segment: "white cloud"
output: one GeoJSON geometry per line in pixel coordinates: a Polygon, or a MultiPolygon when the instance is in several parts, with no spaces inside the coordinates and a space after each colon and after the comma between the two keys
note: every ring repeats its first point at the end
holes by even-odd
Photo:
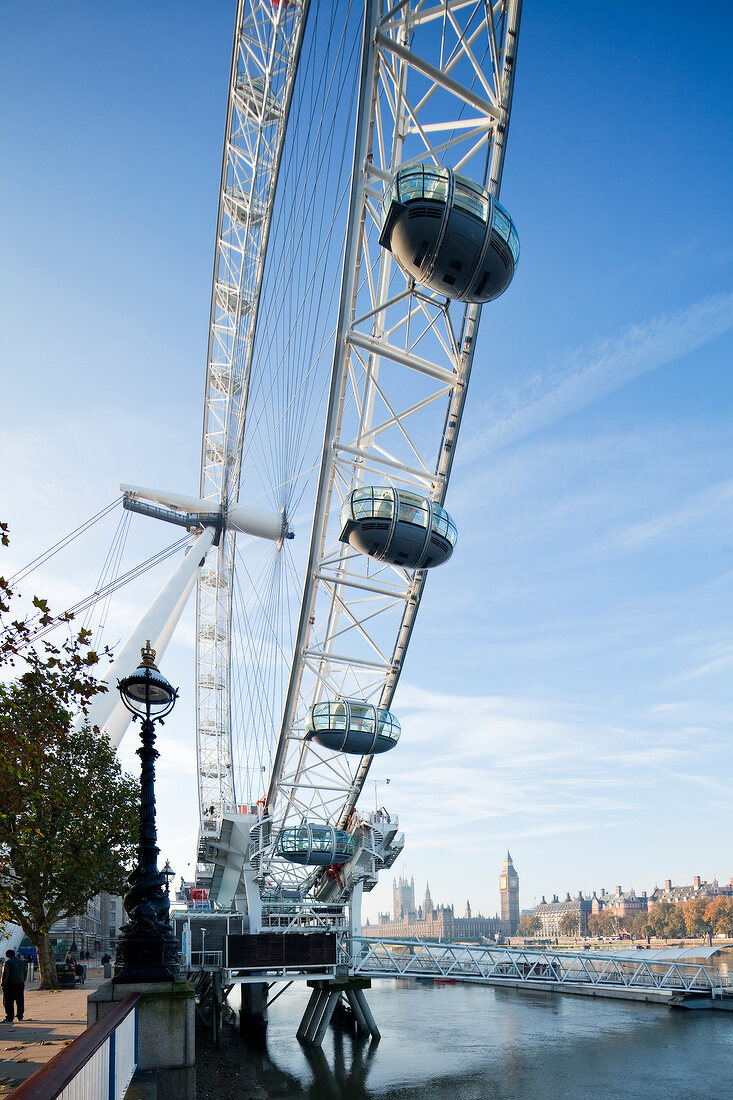
{"type": "Polygon", "coordinates": [[[720,524],[720,513],[733,499],[733,481],[726,481],[706,488],[695,494],[682,506],[662,512],[642,522],[623,529],[596,547],[597,550],[633,551],[658,540],[680,528],[699,523],[713,515],[720,524]]]}
{"type": "Polygon", "coordinates": [[[473,409],[469,423],[487,422],[488,426],[469,437],[464,433],[457,459],[462,465],[488,452],[514,442],[605,396],[643,374],[681,358],[733,328],[733,292],[711,296],[676,314],[664,314],[645,323],[631,326],[616,337],[598,341],[589,348],[578,352],[564,364],[530,377],[521,389],[504,391],[489,405],[473,409]]]}
{"type": "Polygon", "coordinates": [[[713,653],[705,660],[679,677],[681,681],[698,679],[713,674],[717,674],[733,667],[733,647],[728,643],[724,643],[714,649],[713,653]]]}

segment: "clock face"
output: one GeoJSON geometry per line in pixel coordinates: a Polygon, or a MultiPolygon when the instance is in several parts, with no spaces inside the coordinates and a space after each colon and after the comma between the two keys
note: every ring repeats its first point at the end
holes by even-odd
{"type": "Polygon", "coordinates": [[[502,889],[506,889],[507,885],[507,880],[505,876],[500,877],[500,888],[502,889]]]}

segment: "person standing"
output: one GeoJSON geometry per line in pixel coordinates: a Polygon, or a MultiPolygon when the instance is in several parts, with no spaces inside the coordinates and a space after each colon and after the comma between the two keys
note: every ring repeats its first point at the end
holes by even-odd
{"type": "Polygon", "coordinates": [[[24,1015],[24,987],[27,971],[27,965],[24,959],[15,955],[15,950],[9,949],[6,952],[6,959],[3,964],[0,982],[2,989],[5,1014],[4,1023],[13,1022],[15,1013],[17,1008],[17,1019],[22,1022],[24,1015]]]}

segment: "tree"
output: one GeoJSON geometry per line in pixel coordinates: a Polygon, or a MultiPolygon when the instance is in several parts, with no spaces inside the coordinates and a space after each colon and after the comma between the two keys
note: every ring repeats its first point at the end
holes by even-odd
{"type": "MultiPolygon", "coordinates": [[[[93,696],[106,689],[93,674],[101,656],[90,648],[90,632],[82,629],[58,646],[45,641],[39,646],[31,645],[35,630],[54,621],[46,602],[34,596],[37,617],[7,621],[13,593],[7,581],[0,577],[0,666],[25,667],[16,680],[0,685],[0,920],[14,920],[38,950],[42,988],[57,988],[58,982],[48,934],[53,923],[64,915],[82,912],[90,899],[103,890],[121,893],[126,869],[134,854],[139,816],[139,782],[123,774],[108,739],[86,725],[74,728],[75,714],[86,714],[93,696]]],[[[1,541],[7,546],[7,527],[0,525],[1,541]]],[[[67,625],[72,617],[64,614],[59,621],[67,625]]]]}
{"type": "Polygon", "coordinates": [[[541,932],[542,924],[540,917],[535,914],[525,914],[520,919],[518,929],[518,934],[526,938],[531,938],[538,935],[541,932]]]}
{"type": "Polygon", "coordinates": [[[710,922],[714,935],[733,936],[733,898],[720,896],[709,902],[705,912],[705,919],[710,922]]]}
{"type": "Polygon", "coordinates": [[[681,907],[666,901],[662,901],[654,905],[649,914],[648,925],[656,937],[666,939],[671,938],[684,937],[686,933],[685,923],[681,907]]]}
{"type": "Polygon", "coordinates": [[[561,917],[559,923],[559,930],[560,934],[566,937],[577,937],[579,933],[580,916],[578,912],[566,912],[561,917]]]}
{"type": "Polygon", "coordinates": [[[648,915],[646,910],[641,910],[627,915],[623,919],[622,924],[624,929],[634,938],[641,938],[647,935],[646,928],[648,921],[648,915]]]}
{"type": "Polygon", "coordinates": [[[591,935],[602,937],[611,937],[618,934],[618,919],[613,913],[606,909],[602,909],[601,911],[590,915],[588,919],[588,929],[591,935]]]}
{"type": "Polygon", "coordinates": [[[682,906],[685,925],[687,934],[692,937],[705,936],[709,938],[712,931],[712,923],[705,915],[710,903],[710,898],[698,898],[689,901],[682,906]]]}

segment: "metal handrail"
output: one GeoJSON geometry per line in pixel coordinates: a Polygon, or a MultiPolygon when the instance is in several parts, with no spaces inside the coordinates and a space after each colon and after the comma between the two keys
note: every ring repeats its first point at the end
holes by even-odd
{"type": "Polygon", "coordinates": [[[609,954],[475,946],[446,942],[440,943],[370,937],[355,937],[354,971],[358,974],[395,977],[424,976],[449,976],[459,980],[497,982],[543,982],[568,986],[623,987],[673,992],[724,990],[731,988],[731,979],[708,966],[678,960],[646,960],[609,954]]]}
{"type": "Polygon", "coordinates": [[[214,968],[221,967],[223,962],[223,952],[220,950],[213,950],[195,951],[191,951],[191,965],[204,967],[208,966],[214,968]]]}
{"type": "MultiPolygon", "coordinates": [[[[135,1009],[141,995],[137,992],[130,994],[114,1005],[104,1017],[89,1027],[68,1045],[15,1089],[12,1094],[13,1100],[55,1100],[63,1095],[64,1090],[82,1071],[104,1044],[135,1009]]],[[[115,1071],[114,1044],[110,1043],[109,1067],[106,1078],[109,1083],[108,1092],[101,1100],[112,1100],[119,1094],[115,1087],[115,1071]]],[[[135,1063],[137,1048],[137,1037],[135,1031],[135,1063]]],[[[133,1073],[137,1065],[132,1066],[133,1073]]]]}

